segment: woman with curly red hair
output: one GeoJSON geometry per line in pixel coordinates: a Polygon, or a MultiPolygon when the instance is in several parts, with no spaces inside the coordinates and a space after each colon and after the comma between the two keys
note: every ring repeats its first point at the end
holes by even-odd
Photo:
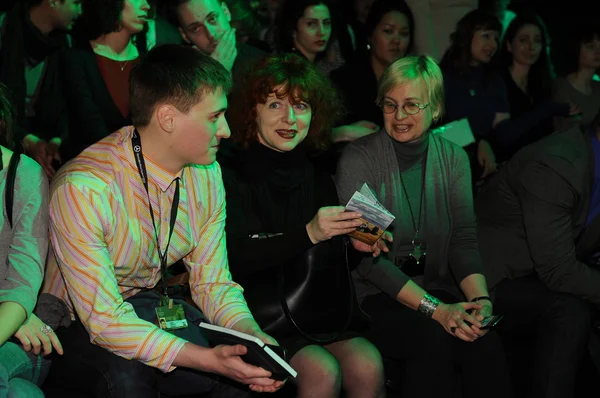
{"type": "MultiPolygon", "coordinates": [[[[311,154],[326,147],[328,133],[340,108],[330,83],[306,60],[294,53],[266,57],[247,74],[231,96],[233,102],[229,114],[233,140],[241,147],[231,158],[223,159],[228,218],[226,227],[230,268],[234,279],[244,286],[249,304],[252,308],[249,292],[256,289],[257,282],[269,279],[281,266],[294,267],[296,258],[319,243],[350,232],[360,225],[357,212],[346,212],[339,206],[335,186],[330,176],[314,165],[311,154]]],[[[338,397],[342,388],[351,397],[384,397],[383,374],[380,354],[373,345],[353,331],[335,332],[336,338],[324,338],[317,342],[292,328],[290,332],[278,334],[271,332],[287,351],[290,363],[298,372],[295,382],[300,396],[338,397]]],[[[264,286],[263,294],[277,294],[276,286],[264,286]]],[[[255,307],[252,311],[256,316],[262,310],[255,307]]]]}

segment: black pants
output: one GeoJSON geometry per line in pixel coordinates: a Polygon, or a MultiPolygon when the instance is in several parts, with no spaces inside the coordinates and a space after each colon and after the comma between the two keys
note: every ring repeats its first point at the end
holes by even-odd
{"type": "Polygon", "coordinates": [[[578,365],[585,353],[591,329],[592,308],[586,301],[573,295],[552,291],[534,276],[502,281],[495,289],[495,312],[506,314],[499,327],[499,331],[505,342],[511,363],[522,364],[529,356],[533,361],[528,367],[531,373],[529,377],[531,396],[537,398],[573,398],[578,365]]]}
{"type": "MultiPolygon", "coordinates": [[[[171,372],[165,373],[135,360],[127,360],[91,343],[89,335],[78,319],[70,327],[57,330],[57,334],[63,346],[64,356],[53,355],[49,378],[56,384],[69,391],[70,396],[84,396],[103,398],[127,398],[180,397],[190,396],[234,398],[251,396],[248,388],[210,374],[183,368],[178,368],[171,372]]],[[[158,303],[159,296],[151,292],[144,292],[144,301],[153,300],[155,296],[158,303]]],[[[134,304],[139,317],[145,318],[142,314],[149,308],[139,308],[134,304]]],[[[186,307],[186,318],[190,317],[186,307]]]]}
{"type": "MultiPolygon", "coordinates": [[[[381,293],[366,298],[361,306],[372,318],[372,324],[365,334],[377,347],[384,357],[400,361],[405,364],[404,372],[399,383],[403,397],[418,397],[427,398],[452,397],[453,386],[457,386],[456,375],[460,376],[460,387],[464,398],[496,397],[501,398],[508,398],[512,396],[512,391],[508,368],[501,341],[496,332],[490,331],[486,336],[471,343],[463,341],[451,335],[437,322],[381,293]]],[[[430,293],[447,303],[459,301],[443,293],[431,291],[430,293]]]]}

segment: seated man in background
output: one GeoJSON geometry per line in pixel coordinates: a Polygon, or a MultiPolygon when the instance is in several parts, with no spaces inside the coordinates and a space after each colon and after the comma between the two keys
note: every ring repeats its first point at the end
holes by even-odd
{"type": "Polygon", "coordinates": [[[232,72],[235,80],[237,80],[237,75],[241,73],[252,63],[262,56],[264,52],[244,43],[237,43],[235,31],[231,26],[231,14],[225,0],[172,0],[171,21],[178,26],[183,40],[221,63],[228,71],[232,72]]]}
{"type": "Polygon", "coordinates": [[[215,159],[220,140],[229,136],[229,128],[224,117],[231,78],[223,66],[209,57],[189,47],[174,45],[154,47],[132,72],[130,84],[130,103],[133,126],[125,127],[89,147],[60,170],[52,184],[50,201],[51,251],[44,289],[69,301],[76,322],[59,336],[65,343],[65,354],[54,366],[54,380],[69,388],[92,395],[129,398],[168,395],[246,396],[250,391],[228,384],[213,374],[221,375],[247,385],[254,391],[275,391],[283,384],[270,379],[270,372],[244,362],[240,357],[247,352],[244,346],[220,346],[209,348],[197,325],[205,317],[212,323],[254,335],[271,344],[277,343],[261,331],[248,309],[241,287],[230,280],[225,243],[225,197],[220,168],[215,159]],[[169,266],[183,260],[188,272],[192,299],[204,314],[199,312],[170,287],[167,278],[169,266]],[[161,311],[189,324],[184,329],[162,329],[159,320],[161,311]],[[177,317],[177,309],[184,310],[185,318],[177,317]]]}
{"type": "Polygon", "coordinates": [[[510,343],[524,337],[535,337],[532,388],[536,397],[573,397],[578,364],[584,353],[591,329],[592,307],[600,305],[600,272],[597,268],[600,246],[600,111],[591,130],[578,126],[549,136],[520,150],[479,193],[475,200],[480,248],[484,261],[488,283],[495,297],[494,308],[497,313],[506,315],[501,328],[510,343]]]}

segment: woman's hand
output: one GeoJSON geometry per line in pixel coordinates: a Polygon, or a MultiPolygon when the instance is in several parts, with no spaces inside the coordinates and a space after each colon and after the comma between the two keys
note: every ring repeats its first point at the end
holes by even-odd
{"type": "Polygon", "coordinates": [[[21,343],[25,351],[31,351],[38,356],[43,349],[43,355],[46,356],[52,352],[52,346],[58,354],[62,355],[63,351],[61,343],[53,330],[32,313],[28,319],[19,329],[15,334],[15,336],[21,343]]]}
{"type": "Polygon", "coordinates": [[[362,214],[355,212],[345,212],[343,206],[332,206],[330,207],[323,207],[319,209],[317,213],[313,218],[306,226],[307,232],[312,243],[315,244],[329,239],[334,236],[347,234],[355,230],[361,223],[360,218],[362,214]]]}
{"type": "MultiPolygon", "coordinates": [[[[493,307],[491,301],[485,299],[474,302],[482,307],[471,312],[471,313],[477,320],[482,321],[486,317],[493,315],[493,307]]],[[[485,330],[479,329],[475,324],[471,327],[479,337],[483,337],[489,330],[485,330]]]]}
{"type": "Polygon", "coordinates": [[[483,172],[481,176],[482,179],[485,178],[493,173],[497,171],[497,165],[495,155],[492,149],[490,144],[484,140],[480,140],[478,144],[477,157],[479,163],[483,168],[483,172]]]}
{"type": "Polygon", "coordinates": [[[384,233],[376,243],[372,245],[367,244],[354,238],[351,238],[352,246],[358,251],[366,253],[372,253],[372,256],[375,257],[379,256],[383,252],[389,252],[386,242],[393,243],[393,236],[390,232],[386,231],[384,233]]]}
{"type": "Polygon", "coordinates": [[[469,342],[475,341],[479,336],[477,332],[481,325],[478,319],[472,315],[471,315],[466,311],[473,310],[481,310],[482,306],[475,303],[465,302],[460,302],[462,303],[451,304],[440,303],[434,312],[432,318],[441,324],[447,332],[462,340],[469,342]],[[473,326],[469,326],[465,321],[470,322],[473,326]]]}

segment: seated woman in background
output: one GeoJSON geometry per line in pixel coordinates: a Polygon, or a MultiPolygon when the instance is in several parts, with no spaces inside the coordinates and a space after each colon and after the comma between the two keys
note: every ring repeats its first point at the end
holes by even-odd
{"type": "Polygon", "coordinates": [[[577,105],[581,112],[577,117],[555,117],[555,126],[557,130],[566,130],[575,123],[582,123],[589,128],[600,106],[600,82],[594,80],[594,76],[600,69],[600,29],[596,23],[581,25],[569,38],[564,56],[565,63],[564,74],[555,80],[553,86],[553,97],[556,101],[565,102],[577,105]]]}
{"type": "Polygon", "coordinates": [[[62,355],[62,347],[52,328],[43,323],[33,312],[42,281],[48,245],[48,181],[40,165],[26,155],[21,155],[13,182],[13,198],[12,207],[5,202],[8,177],[8,170],[12,156],[18,156],[6,148],[11,141],[12,129],[15,113],[7,97],[6,88],[0,84],[0,192],[0,207],[3,213],[0,222],[0,397],[24,397],[33,398],[45,396],[38,387],[44,382],[51,363],[40,354],[48,355],[54,348],[62,355]]]}
{"type": "MultiPolygon", "coordinates": [[[[240,145],[241,150],[230,159],[221,159],[227,199],[227,223],[226,227],[229,262],[232,276],[248,290],[252,288],[252,277],[264,271],[275,274],[280,265],[293,266],[293,260],[315,245],[351,231],[360,224],[357,213],[344,211],[343,207],[337,206],[337,194],[332,180],[327,174],[313,167],[309,156],[311,151],[322,149],[338,109],[335,93],[328,80],[323,76],[306,60],[294,53],[264,58],[245,78],[232,95],[233,102],[230,109],[232,132],[231,140],[240,145]]],[[[299,333],[283,336],[271,333],[289,353],[290,363],[298,372],[296,381],[299,397],[338,397],[342,388],[351,397],[384,397],[382,359],[375,347],[349,330],[330,343],[322,345],[315,344],[299,333]]],[[[269,287],[269,294],[277,291],[277,285],[269,287]]]]}
{"type": "Polygon", "coordinates": [[[373,4],[366,20],[365,29],[369,44],[369,50],[356,53],[353,59],[340,68],[331,73],[331,78],[345,104],[346,115],[343,123],[352,123],[363,120],[369,121],[381,127],[383,121],[381,110],[376,104],[377,88],[377,83],[386,68],[396,60],[405,56],[411,49],[414,26],[412,14],[409,8],[403,0],[377,0],[373,4]]]}
{"type": "Polygon", "coordinates": [[[496,171],[497,164],[495,154],[490,144],[492,129],[502,121],[509,117],[509,108],[505,85],[500,75],[494,71],[490,64],[498,47],[498,41],[502,28],[497,18],[480,10],[473,10],[458,21],[455,32],[451,36],[451,44],[439,63],[444,75],[444,87],[446,110],[443,122],[447,123],[466,118],[475,137],[477,143],[466,148],[471,165],[474,182],[485,178],[496,171]]]}
{"type": "Polygon", "coordinates": [[[332,70],[339,68],[345,61],[341,53],[337,35],[344,26],[340,24],[341,20],[337,17],[328,0],[297,0],[297,1],[285,1],[277,16],[274,32],[274,49],[276,53],[296,52],[314,64],[319,71],[328,76],[332,70]]]}
{"type": "Polygon", "coordinates": [[[547,52],[548,38],[545,27],[539,16],[532,14],[520,14],[515,17],[507,29],[498,55],[496,59],[506,87],[509,106],[509,112],[512,118],[519,118],[527,125],[527,129],[514,131],[510,136],[506,136],[494,138],[497,161],[501,163],[509,159],[518,150],[528,144],[538,140],[554,131],[552,116],[566,116],[580,113],[579,107],[565,102],[552,101],[552,74],[547,52]]]}
{"type": "Polygon", "coordinates": [[[483,390],[488,397],[512,397],[506,361],[499,338],[495,332],[480,329],[482,319],[493,314],[493,305],[489,297],[477,243],[469,163],[464,149],[430,132],[431,124],[443,116],[443,75],[434,60],[426,56],[408,56],[394,62],[384,73],[379,82],[378,101],[383,111],[384,127],[380,132],[350,143],[343,152],[337,172],[336,181],[341,204],[346,204],[355,192],[366,182],[376,198],[396,217],[387,232],[394,236],[389,253],[381,253],[352,238],[352,243],[358,251],[374,250],[374,256],[365,256],[353,273],[358,296],[364,310],[371,316],[372,324],[365,334],[379,349],[384,357],[406,362],[401,383],[403,397],[447,397],[454,385],[454,368],[459,370],[463,397],[472,398],[480,397],[483,390]],[[486,370],[481,372],[481,362],[486,364],[486,370]]]}
{"type": "Polygon", "coordinates": [[[139,40],[137,48],[132,37],[144,30],[150,7],[147,0],[90,0],[83,3],[83,15],[79,22],[89,42],[82,43],[81,48],[73,48],[66,52],[62,65],[64,72],[64,88],[69,116],[69,143],[64,149],[63,162],[77,155],[85,148],[124,126],[131,124],[129,117],[129,74],[139,60],[140,54],[145,51],[145,40],[139,40]]]}

